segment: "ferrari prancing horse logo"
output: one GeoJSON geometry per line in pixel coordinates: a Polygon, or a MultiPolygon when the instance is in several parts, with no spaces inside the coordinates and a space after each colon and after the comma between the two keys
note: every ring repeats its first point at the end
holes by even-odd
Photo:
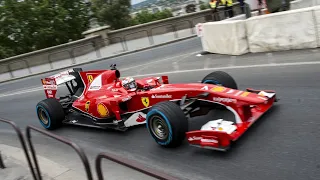
{"type": "Polygon", "coordinates": [[[85,111],[88,112],[90,104],[90,101],[87,101],[85,104],[85,111]]]}
{"type": "Polygon", "coordinates": [[[147,107],[149,106],[149,98],[147,97],[141,97],[141,100],[144,106],[147,107]]]}
{"type": "Polygon", "coordinates": [[[93,76],[91,75],[87,75],[88,82],[91,83],[93,80],[93,76]]]}

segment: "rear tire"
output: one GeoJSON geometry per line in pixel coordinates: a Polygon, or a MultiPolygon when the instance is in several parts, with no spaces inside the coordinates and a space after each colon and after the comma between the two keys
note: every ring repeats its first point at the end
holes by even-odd
{"type": "Polygon", "coordinates": [[[37,115],[41,125],[45,128],[49,130],[53,130],[59,128],[62,124],[62,122],[65,118],[64,110],[58,100],[54,98],[49,98],[39,102],[36,107],[36,109],[37,115]]]}
{"type": "Polygon", "coordinates": [[[235,81],[232,76],[227,73],[223,71],[215,71],[205,76],[201,82],[202,83],[208,84],[212,84],[222,86],[233,89],[238,89],[238,87],[235,81]]]}
{"type": "Polygon", "coordinates": [[[158,144],[164,147],[175,147],[180,146],[184,139],[186,135],[185,135],[188,130],[188,122],[186,117],[184,113],[178,105],[173,102],[169,101],[165,101],[157,104],[153,106],[147,114],[146,123],[147,128],[149,132],[153,138],[156,142],[158,144]]]}

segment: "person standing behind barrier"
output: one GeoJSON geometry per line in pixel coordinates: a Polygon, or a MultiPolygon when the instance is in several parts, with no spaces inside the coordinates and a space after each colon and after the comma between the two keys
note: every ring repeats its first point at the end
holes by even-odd
{"type": "Polygon", "coordinates": [[[243,14],[245,14],[245,5],[244,0],[238,0],[238,1],[240,5],[242,15],[243,14]]]}
{"type": "Polygon", "coordinates": [[[209,4],[211,9],[212,9],[213,15],[214,22],[215,21],[220,21],[220,20],[217,8],[218,6],[221,2],[221,0],[210,0],[209,4]]]}
{"type": "Polygon", "coordinates": [[[221,0],[222,3],[225,7],[225,13],[226,17],[232,18],[234,16],[233,11],[233,4],[232,0],[221,0]]]}
{"type": "Polygon", "coordinates": [[[230,18],[233,17],[233,5],[232,0],[211,0],[210,2],[210,6],[212,10],[213,8],[213,13],[216,14],[217,14],[216,11],[217,13],[217,9],[221,3],[222,6],[225,6],[225,16],[230,18]]]}

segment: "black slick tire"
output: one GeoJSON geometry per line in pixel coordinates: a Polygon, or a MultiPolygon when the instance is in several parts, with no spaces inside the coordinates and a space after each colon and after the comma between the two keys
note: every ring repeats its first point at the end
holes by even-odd
{"type": "Polygon", "coordinates": [[[188,130],[188,122],[186,117],[184,113],[181,109],[176,103],[169,101],[164,101],[155,105],[151,108],[147,114],[146,123],[147,128],[149,132],[153,138],[156,142],[158,144],[164,147],[168,147],[172,148],[181,145],[185,138],[186,134],[188,130]]]}
{"type": "Polygon", "coordinates": [[[36,112],[41,125],[46,129],[51,130],[57,129],[57,128],[61,127],[62,123],[62,122],[65,118],[64,110],[58,100],[54,98],[49,98],[39,102],[36,107],[36,112]]]}
{"type": "Polygon", "coordinates": [[[238,89],[237,83],[235,81],[232,76],[227,73],[223,71],[214,71],[206,76],[202,79],[201,83],[209,84],[213,84],[222,86],[233,89],[238,89]]]}

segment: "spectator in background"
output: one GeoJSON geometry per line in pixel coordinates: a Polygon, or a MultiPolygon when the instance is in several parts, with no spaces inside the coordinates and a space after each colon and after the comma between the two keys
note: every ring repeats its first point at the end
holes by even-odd
{"type": "Polygon", "coordinates": [[[225,11],[226,17],[229,16],[227,17],[232,18],[234,16],[233,11],[233,1],[231,0],[221,0],[222,4],[226,7],[225,8],[226,13],[225,11]],[[227,14],[228,12],[228,16],[227,14]]]}
{"type": "Polygon", "coordinates": [[[240,5],[242,15],[243,14],[245,13],[245,5],[244,0],[238,0],[238,1],[240,5]]]}
{"type": "Polygon", "coordinates": [[[214,16],[218,12],[217,9],[220,5],[225,6],[225,16],[230,18],[234,16],[233,11],[233,4],[232,0],[210,0],[209,4],[210,4],[211,9],[213,9],[214,16]]]}
{"type": "Polygon", "coordinates": [[[210,3],[210,8],[211,8],[213,13],[213,17],[214,21],[220,21],[220,18],[218,13],[217,8],[221,2],[221,0],[210,0],[209,5],[210,3]]]}
{"type": "Polygon", "coordinates": [[[290,1],[292,0],[266,0],[266,5],[269,13],[274,13],[284,11],[290,10],[290,1]]]}

